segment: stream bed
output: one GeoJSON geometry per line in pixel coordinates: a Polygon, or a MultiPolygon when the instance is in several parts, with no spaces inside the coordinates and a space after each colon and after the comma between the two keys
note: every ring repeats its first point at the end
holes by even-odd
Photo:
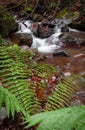
{"type": "Polygon", "coordinates": [[[65,76],[70,76],[72,74],[78,74],[85,75],[85,46],[84,46],[80,48],[64,48],[64,49],[67,53],[68,51],[69,57],[61,56],[52,57],[48,56],[43,62],[47,63],[60,67],[62,71],[65,76]]]}
{"type": "MultiPolygon", "coordinates": [[[[46,57],[42,60],[39,61],[42,63],[48,63],[56,66],[60,68],[65,76],[69,76],[72,74],[76,74],[85,75],[85,32],[82,32],[78,30],[70,28],[69,25],[69,20],[57,19],[56,19],[54,24],[52,20],[52,23],[35,22],[27,20],[25,21],[17,21],[19,26],[18,30],[15,34],[13,38],[18,39],[19,43],[21,39],[21,41],[20,45],[23,50],[28,48],[35,49],[38,51],[38,54],[40,58],[42,54],[43,55],[46,57]],[[63,51],[65,53],[59,53],[63,51]]],[[[17,41],[18,40],[15,40],[15,44],[17,41]]]]}

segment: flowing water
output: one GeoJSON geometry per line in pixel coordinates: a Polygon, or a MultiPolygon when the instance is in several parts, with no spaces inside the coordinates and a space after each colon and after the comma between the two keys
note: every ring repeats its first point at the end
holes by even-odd
{"type": "Polygon", "coordinates": [[[55,27],[54,31],[54,35],[53,33],[49,38],[46,38],[42,39],[35,36],[32,31],[32,23],[33,25],[32,21],[27,21],[29,20],[25,21],[18,21],[19,27],[17,32],[15,33],[19,33],[22,34],[22,38],[23,36],[23,34],[29,35],[30,34],[32,36],[33,40],[31,47],[32,48],[37,48],[39,53],[53,53],[57,50],[61,48],[62,43],[59,42],[59,38],[58,38],[62,33],[60,30],[60,28],[55,27]]]}
{"type": "MultiPolygon", "coordinates": [[[[75,73],[83,75],[85,75],[85,46],[79,47],[81,48],[76,47],[75,48],[73,44],[73,47],[66,47],[62,48],[63,46],[63,44],[61,40],[59,39],[60,35],[62,35],[63,31],[62,33],[60,26],[59,27],[56,23],[56,26],[54,28],[54,33],[50,36],[47,38],[42,38],[44,39],[36,37],[33,33],[33,27],[32,29],[33,22],[28,20],[26,21],[18,21],[19,27],[18,31],[15,33],[19,33],[23,35],[21,36],[24,36],[24,34],[28,36],[30,34],[32,37],[33,41],[31,47],[32,48],[36,48],[40,54],[41,53],[42,53],[47,55],[46,59],[43,61],[41,62],[49,63],[57,66],[61,68],[63,72],[63,73],[65,76],[70,75],[75,73]],[[67,57],[61,56],[63,55],[53,57],[53,52],[54,53],[58,51],[59,51],[62,50],[66,51],[69,55],[69,57],[67,57]],[[52,55],[50,55],[51,53],[52,55]]],[[[79,32],[78,30],[69,28],[69,31],[78,32],[79,32]]],[[[80,33],[83,34],[84,39],[85,37],[85,33],[81,32],[80,33]]],[[[40,24],[39,22],[38,24],[40,24]]]]}

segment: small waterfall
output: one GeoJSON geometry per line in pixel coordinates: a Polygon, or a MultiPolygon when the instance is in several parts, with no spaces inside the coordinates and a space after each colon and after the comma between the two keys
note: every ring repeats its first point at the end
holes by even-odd
{"type": "Polygon", "coordinates": [[[18,24],[19,26],[17,34],[18,33],[26,33],[31,34],[30,26],[31,26],[29,22],[28,24],[28,20],[26,24],[22,22],[19,22],[18,24]]]}
{"type": "Polygon", "coordinates": [[[19,21],[18,23],[19,27],[17,33],[26,34],[30,34],[32,37],[33,38],[33,42],[31,48],[37,48],[38,52],[41,53],[53,53],[59,49],[61,48],[61,44],[59,42],[59,37],[62,33],[60,27],[59,29],[57,25],[54,29],[55,33],[50,36],[50,37],[42,39],[41,38],[37,38],[36,35],[35,37],[32,31],[32,23],[33,25],[32,21],[27,21],[29,20],[25,21],[19,21]]]}
{"type": "Polygon", "coordinates": [[[32,34],[33,42],[31,47],[33,48],[37,48],[41,46],[47,46],[48,44],[47,42],[46,44],[46,39],[43,39],[37,38],[33,35],[32,34]]]}

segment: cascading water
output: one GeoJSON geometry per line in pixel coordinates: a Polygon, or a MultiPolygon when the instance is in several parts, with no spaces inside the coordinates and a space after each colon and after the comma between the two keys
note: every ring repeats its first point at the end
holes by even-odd
{"type": "Polygon", "coordinates": [[[16,33],[26,33],[31,34],[31,29],[30,31],[31,23],[31,22],[27,20],[28,21],[23,22],[23,21],[18,22],[18,32],[16,33]],[[27,25],[27,26],[26,27],[26,25],[27,25]]]}
{"type": "MultiPolygon", "coordinates": [[[[35,48],[37,49],[39,53],[55,53],[63,46],[64,46],[63,40],[62,43],[59,37],[65,32],[72,31],[78,32],[78,30],[69,28],[68,25],[68,23],[71,21],[61,20],[63,19],[59,20],[59,19],[55,21],[53,21],[55,22],[51,24],[47,23],[50,27],[51,25],[51,30],[53,29],[53,31],[51,35],[49,37],[45,38],[41,38],[38,36],[36,36],[36,30],[40,28],[38,28],[40,24],[42,26],[43,23],[38,23],[40,22],[35,23],[31,21],[27,20],[17,21],[19,26],[17,33],[19,33],[23,36],[21,37],[26,37],[26,39],[29,35],[29,34],[31,35],[33,40],[32,39],[32,43],[31,48],[35,48]],[[53,28],[52,27],[53,25],[53,28]]],[[[45,29],[44,32],[42,33],[45,33],[45,29]]],[[[41,29],[43,29],[42,27],[41,29]]],[[[38,33],[40,33],[39,31],[38,33]]]]}
{"type": "Polygon", "coordinates": [[[59,38],[58,38],[62,33],[60,29],[59,27],[58,29],[57,25],[54,29],[54,35],[53,33],[50,37],[41,39],[42,38],[39,38],[34,35],[32,29],[33,31],[32,25],[33,23],[32,22],[27,20],[28,21],[19,21],[18,23],[19,27],[17,32],[15,33],[19,33],[22,34],[22,38],[24,33],[25,34],[27,35],[28,34],[29,35],[30,33],[33,39],[33,41],[31,47],[32,48],[36,48],[37,49],[39,53],[53,53],[62,47],[61,46],[61,45],[59,41],[59,38]]]}
{"type": "MultiPolygon", "coordinates": [[[[25,39],[25,38],[28,39],[29,39],[29,34],[32,38],[32,41],[31,48],[35,48],[37,49],[39,53],[57,53],[59,49],[62,49],[60,48],[66,46],[66,42],[63,38],[62,40],[63,37],[61,37],[65,35],[62,35],[66,33],[64,32],[75,32],[84,33],[84,32],[74,29],[73,29],[68,26],[72,21],[69,18],[68,20],[64,19],[55,19],[49,23],[37,22],[37,24],[35,22],[28,20],[16,20],[16,16],[15,19],[18,24],[18,32],[17,30],[16,35],[17,33],[21,35],[21,37],[25,39]],[[36,36],[36,29],[40,29],[38,28],[39,27],[35,25],[39,25],[41,24],[42,27],[43,23],[45,25],[51,26],[51,31],[52,29],[54,30],[51,34],[49,30],[49,32],[48,32],[50,35],[45,36],[44,34],[41,38],[41,34],[39,38],[39,36],[36,36]]],[[[40,34],[39,30],[38,30],[38,34],[40,34]]],[[[78,44],[80,41],[77,40],[78,44]]],[[[45,32],[44,30],[43,35],[45,32]]],[[[76,43],[75,39],[74,40],[76,43]]],[[[76,39],[78,39],[77,37],[76,39]]]]}

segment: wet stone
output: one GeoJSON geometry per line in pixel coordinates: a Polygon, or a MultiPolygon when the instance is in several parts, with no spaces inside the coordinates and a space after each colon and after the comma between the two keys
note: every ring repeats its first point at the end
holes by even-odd
{"type": "Polygon", "coordinates": [[[20,46],[25,45],[29,46],[30,47],[32,43],[32,39],[33,40],[31,35],[30,34],[22,33],[16,33],[12,35],[11,40],[20,46]]]}
{"type": "Polygon", "coordinates": [[[39,23],[41,24],[37,23],[33,23],[32,27],[32,31],[35,36],[41,38],[45,38],[49,37],[54,33],[54,29],[55,25],[47,23],[39,23]]]}
{"type": "Polygon", "coordinates": [[[60,50],[62,51],[58,51],[53,54],[54,58],[56,56],[62,56],[69,57],[70,56],[66,51],[60,50]]]}
{"type": "Polygon", "coordinates": [[[60,36],[60,40],[63,44],[64,47],[69,47],[78,48],[84,45],[85,45],[85,34],[78,32],[67,32],[61,35],[60,36]]]}

